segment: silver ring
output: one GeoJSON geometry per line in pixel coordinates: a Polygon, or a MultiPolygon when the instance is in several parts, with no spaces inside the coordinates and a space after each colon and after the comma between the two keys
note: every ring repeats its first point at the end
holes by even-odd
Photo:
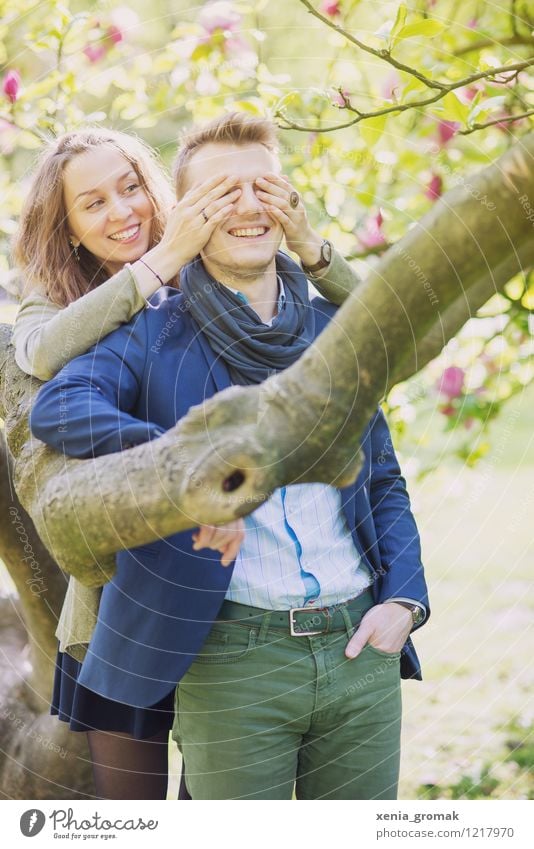
{"type": "Polygon", "coordinates": [[[297,191],[292,191],[289,196],[289,201],[290,205],[293,209],[297,208],[300,200],[300,197],[297,191]]]}
{"type": "Polygon", "coordinates": [[[202,208],[201,213],[206,223],[209,221],[208,216],[207,216],[204,208],[203,210],[202,208]]]}

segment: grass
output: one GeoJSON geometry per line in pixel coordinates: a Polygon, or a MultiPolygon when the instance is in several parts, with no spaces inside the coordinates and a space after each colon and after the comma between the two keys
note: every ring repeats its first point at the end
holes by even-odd
{"type": "Polygon", "coordinates": [[[533,445],[533,387],[513,404],[521,406],[521,417],[504,416],[494,427],[491,452],[474,470],[448,464],[410,490],[421,533],[432,607],[432,619],[414,639],[423,664],[424,682],[404,682],[403,756],[400,798],[490,798],[512,799],[534,797],[531,695],[532,689],[532,617],[534,602],[530,593],[534,558],[534,538],[531,524],[534,504],[533,445]]]}

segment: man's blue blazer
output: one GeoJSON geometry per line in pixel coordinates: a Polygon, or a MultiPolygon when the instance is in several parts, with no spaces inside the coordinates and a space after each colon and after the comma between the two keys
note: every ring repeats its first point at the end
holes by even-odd
{"type": "MultiPolygon", "coordinates": [[[[162,289],[152,300],[152,306],[140,312],[134,319],[106,337],[86,354],[76,358],[39,391],[29,422],[34,436],[70,456],[83,458],[117,452],[160,436],[191,408],[231,384],[225,363],[218,359],[189,313],[183,294],[171,289],[162,289]]],[[[172,690],[199,651],[224,600],[233,567],[221,567],[219,553],[208,549],[196,553],[192,547],[192,529],[138,548],[118,552],[115,578],[103,588],[98,622],[79,679],[84,686],[112,700],[141,707],[152,706],[172,690]]],[[[365,429],[362,439],[365,462],[356,482],[342,490],[343,506],[356,547],[374,576],[373,590],[376,603],[399,596],[420,601],[429,610],[418,533],[385,419],[380,409],[365,429]]],[[[420,667],[410,639],[401,654],[401,676],[420,678],[420,667]]],[[[318,297],[312,301],[316,335],[325,327],[336,308],[318,297]]]]}

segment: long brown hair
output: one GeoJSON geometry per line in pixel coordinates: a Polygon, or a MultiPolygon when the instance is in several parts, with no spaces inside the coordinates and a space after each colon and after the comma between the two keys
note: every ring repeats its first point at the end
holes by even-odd
{"type": "Polygon", "coordinates": [[[63,186],[64,167],[76,156],[99,146],[107,145],[116,149],[130,164],[153,205],[154,213],[151,229],[149,249],[160,241],[165,227],[167,211],[173,200],[170,187],[154,153],[137,138],[120,132],[98,128],[88,128],[63,135],[49,145],[41,155],[22,212],[18,230],[13,243],[13,255],[16,265],[26,274],[26,288],[39,287],[50,300],[63,307],[74,301],[109,278],[102,262],[80,244],[77,259],[69,239],[69,233],[63,186]]]}

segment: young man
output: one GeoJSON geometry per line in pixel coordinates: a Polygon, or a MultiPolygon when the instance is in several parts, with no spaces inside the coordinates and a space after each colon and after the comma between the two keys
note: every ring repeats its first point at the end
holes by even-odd
{"type": "MultiPolygon", "coordinates": [[[[340,490],[322,483],[283,487],[244,521],[245,532],[232,547],[226,531],[204,528],[197,534],[183,533],[118,556],[117,575],[103,591],[99,620],[81,675],[82,684],[109,698],[143,706],[154,704],[180,679],[174,735],[184,754],[188,788],[193,798],[291,798],[295,782],[298,798],[395,798],[398,777],[400,720],[400,677],[421,677],[409,633],[429,615],[417,532],[400,472],[380,410],[362,435],[365,464],[355,484],[340,490]],[[199,551],[230,546],[236,564],[227,570],[199,551]]],[[[299,196],[281,175],[274,128],[269,122],[232,114],[187,137],[175,169],[178,196],[216,174],[236,175],[241,192],[228,218],[217,226],[198,258],[181,271],[182,293],[167,292],[154,308],[111,335],[85,356],[77,358],[40,392],[30,422],[38,438],[74,456],[108,453],[158,436],[197,403],[233,383],[257,383],[294,362],[330,319],[334,309],[320,298],[309,302],[306,276],[279,248],[282,237],[298,253],[307,273],[350,274],[340,257],[309,228],[299,196]],[[58,428],[59,396],[69,413],[68,427],[58,428]]],[[[198,213],[208,220],[208,205],[198,213]]]]}

